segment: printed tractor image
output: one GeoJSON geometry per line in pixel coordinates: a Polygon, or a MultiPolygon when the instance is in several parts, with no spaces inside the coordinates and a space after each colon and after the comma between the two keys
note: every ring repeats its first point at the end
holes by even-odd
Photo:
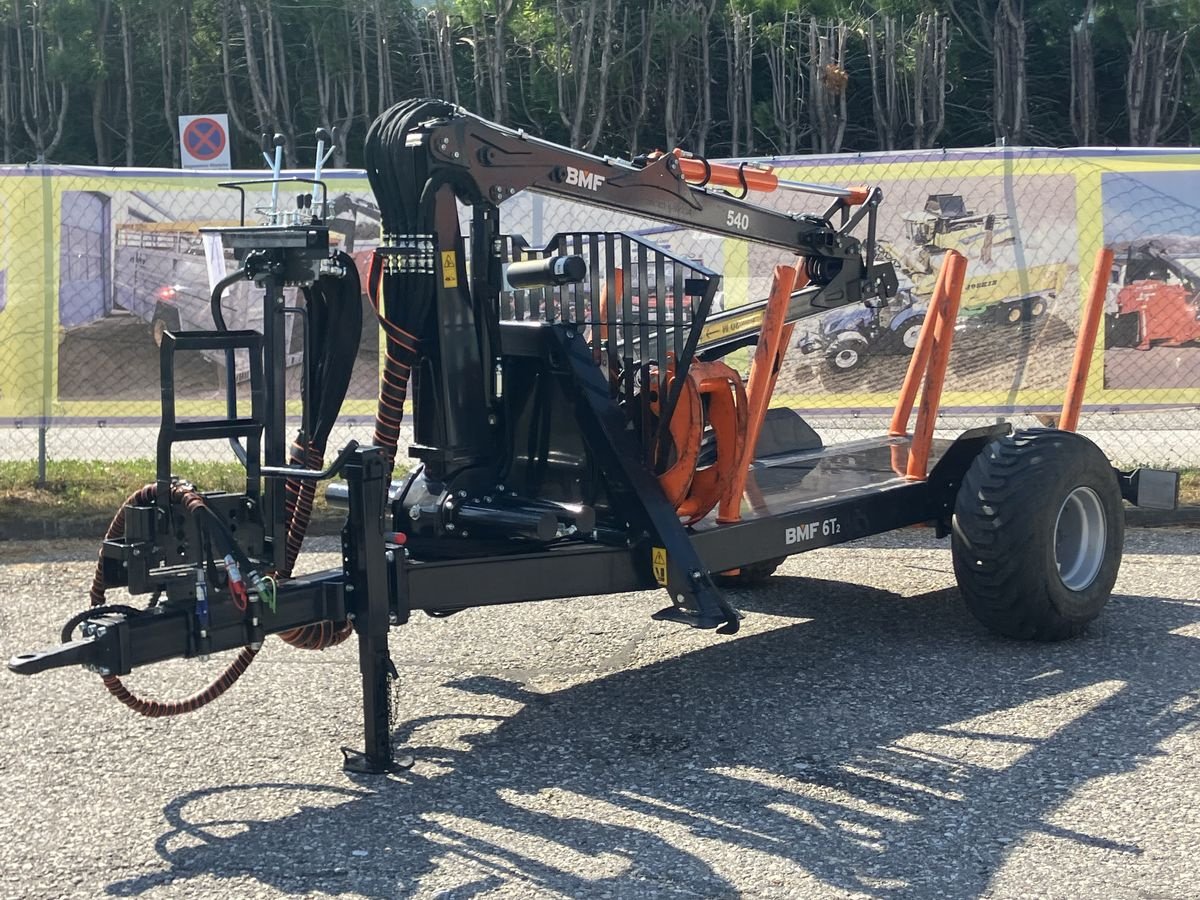
{"type": "MultiPolygon", "coordinates": [[[[1058,640],[1077,634],[1102,612],[1123,555],[1123,501],[1173,507],[1178,483],[1174,473],[1117,471],[1094,444],[1073,431],[1092,347],[1082,339],[1060,429],[1018,431],[999,423],[935,441],[933,431],[968,267],[962,254],[948,249],[887,434],[829,446],[796,411],[770,408],[778,372],[798,322],[819,313],[886,304],[898,295],[898,276],[873,246],[883,194],[877,189],[783,182],[768,168],[718,164],[670,153],[630,161],[591,155],[488,122],[448,102],[411,99],[384,112],[367,131],[365,157],[382,222],[366,285],[387,345],[375,429],[369,443],[326,446],[343,401],[362,327],[359,275],[352,256],[331,247],[327,204],[272,202],[264,222],[214,230],[239,265],[212,290],[213,328],[164,332],[161,353],[163,411],[155,481],[130,496],[105,534],[86,608],[65,622],[59,645],[14,656],[8,668],[22,676],[71,665],[97,672],[110,694],[143,716],[169,716],[200,708],[234,685],[271,634],[307,651],[357,639],[364,722],[364,751],[345,753],[347,770],[379,773],[413,765],[413,757],[392,751],[390,631],[420,612],[471,626],[471,607],[658,590],[666,603],[656,620],[734,634],[743,618],[726,586],[753,587],[790,555],[926,522],[949,541],[954,568],[968,609],[989,628],[1016,639],[1058,640]],[[535,247],[503,227],[501,202],[525,190],[790,252],[797,263],[774,268],[768,298],[729,310],[713,310],[721,275],[636,233],[597,230],[590,220],[535,247]],[[176,353],[244,350],[251,360],[249,409],[231,396],[226,417],[178,419],[174,391],[176,353]],[[128,672],[162,660],[230,651],[240,652],[219,679],[184,700],[139,697],[122,681],[128,672]],[[174,447],[190,441],[229,442],[246,469],[244,492],[208,492],[175,476],[174,447]],[[307,328],[299,430],[288,434],[282,289],[292,283],[305,289],[307,328]],[[339,566],[295,575],[315,494],[322,484],[330,502],[346,509],[339,566]],[[261,293],[263,330],[228,328],[221,311],[225,290],[247,281],[261,293]],[[806,191],[831,199],[823,215],[790,215],[734,196],[773,190],[806,191]],[[393,479],[406,400],[412,403],[411,471],[393,479]],[[734,369],[732,352],[750,348],[749,373],[734,369]]],[[[321,133],[314,178],[283,181],[275,149],[274,195],[295,183],[323,198],[321,133]]]]}
{"type": "Polygon", "coordinates": [[[1117,287],[1115,313],[1108,314],[1106,325],[1106,345],[1112,347],[1132,347],[1148,351],[1153,345],[1176,346],[1200,341],[1200,275],[1156,244],[1151,242],[1129,247],[1113,268],[1112,281],[1117,287]]]}
{"type": "Polygon", "coordinates": [[[915,348],[926,317],[927,307],[925,302],[916,302],[911,289],[902,289],[883,306],[858,305],[837,310],[820,318],[817,333],[809,332],[800,339],[799,350],[810,359],[821,358],[829,371],[838,374],[854,372],[859,369],[872,357],[879,354],[910,354],[915,348]]]}
{"type": "MultiPolygon", "coordinates": [[[[902,288],[886,304],[845,308],[822,316],[816,333],[810,332],[801,339],[800,349],[811,360],[822,359],[826,370],[834,375],[857,371],[872,357],[883,354],[909,354],[915,348],[938,278],[917,276],[911,287],[902,288]]],[[[957,322],[959,328],[998,325],[1033,324],[1044,317],[1056,296],[1061,293],[1067,272],[1067,264],[1054,264],[990,273],[969,274],[963,286],[957,322]]]]}

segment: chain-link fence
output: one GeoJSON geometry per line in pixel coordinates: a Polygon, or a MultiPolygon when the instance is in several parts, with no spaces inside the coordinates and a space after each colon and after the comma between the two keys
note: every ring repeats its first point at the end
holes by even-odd
{"type": "MultiPolygon", "coordinates": [[[[828,442],[884,433],[941,264],[950,249],[966,254],[969,263],[939,427],[947,433],[997,418],[1030,425],[1055,418],[1062,402],[1087,288],[1098,250],[1109,245],[1116,253],[1081,426],[1120,465],[1200,466],[1200,208],[1186,199],[1200,196],[1200,157],[1182,152],[997,149],[769,160],[786,180],[881,187],[878,251],[896,265],[902,290],[882,308],[845,307],[799,323],[776,393],[777,402],[801,409],[828,442]]],[[[47,167],[0,170],[0,460],[153,458],[159,411],[158,342],[165,330],[212,327],[208,288],[233,262],[201,229],[240,221],[239,195],[217,186],[231,175],[47,167]]],[[[783,251],[525,193],[502,206],[503,229],[541,247],[558,232],[630,230],[723,275],[716,305],[726,308],[766,296],[774,264],[794,261],[783,251]]],[[[365,269],[381,234],[378,213],[362,172],[329,174],[335,240],[365,269]]],[[[332,447],[352,436],[370,438],[377,386],[378,334],[366,328],[341,424],[331,437],[332,447]]],[[[224,405],[224,366],[218,357],[197,353],[178,361],[179,414],[220,415],[224,405]]],[[[828,199],[780,190],[749,198],[792,214],[821,212],[828,199]]],[[[231,327],[258,327],[262,313],[248,283],[226,300],[231,327]]],[[[177,452],[207,458],[229,456],[225,447],[190,444],[177,452]]],[[[290,341],[299,351],[303,329],[293,326],[290,341]]],[[[748,364],[747,351],[732,360],[748,364]]]]}

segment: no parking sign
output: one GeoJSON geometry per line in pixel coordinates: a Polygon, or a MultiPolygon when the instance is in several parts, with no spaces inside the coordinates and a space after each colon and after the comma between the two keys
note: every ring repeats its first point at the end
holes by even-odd
{"type": "Polygon", "coordinates": [[[180,156],[182,168],[228,169],[231,165],[228,132],[228,119],[226,114],[179,116],[180,156]]]}

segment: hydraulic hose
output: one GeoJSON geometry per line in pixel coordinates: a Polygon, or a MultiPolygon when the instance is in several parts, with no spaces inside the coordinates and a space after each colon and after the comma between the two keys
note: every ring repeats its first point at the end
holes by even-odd
{"type": "MultiPolygon", "coordinates": [[[[232,663],[206,688],[186,698],[178,700],[159,700],[137,696],[127,688],[117,675],[101,676],[107,690],[122,703],[139,714],[153,718],[172,716],[197,710],[221,696],[240,678],[257,654],[258,650],[247,646],[241,650],[232,663]]],[[[154,504],[158,490],[157,483],[150,483],[132,494],[115,515],[106,532],[105,541],[123,537],[125,529],[125,507],[129,505],[145,506],[154,504]]],[[[172,499],[183,504],[186,509],[197,515],[201,508],[207,509],[202,496],[193,489],[182,484],[174,484],[172,488],[172,499]]],[[[92,608],[105,607],[104,558],[101,553],[89,595],[92,608]]]]}
{"type": "MultiPolygon", "coordinates": [[[[301,432],[290,448],[289,465],[312,469],[322,469],[328,439],[348,389],[362,328],[361,283],[352,257],[340,252],[335,259],[344,274],[339,277],[323,274],[306,294],[310,334],[321,341],[319,353],[313,341],[314,358],[308,370],[308,400],[314,404],[311,435],[301,432]]],[[[285,512],[287,523],[284,567],[278,575],[282,579],[291,576],[310,522],[316,487],[315,480],[290,478],[285,485],[285,512]]],[[[304,649],[323,649],[339,644],[353,633],[350,622],[322,621],[283,632],[279,635],[286,643],[304,649]]]]}

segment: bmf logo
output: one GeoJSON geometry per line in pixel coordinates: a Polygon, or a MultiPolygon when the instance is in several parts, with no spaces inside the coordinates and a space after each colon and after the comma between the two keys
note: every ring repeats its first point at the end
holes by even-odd
{"type": "Polygon", "coordinates": [[[574,186],[591,191],[598,191],[605,181],[605,176],[568,166],[567,165],[565,183],[574,186]]]}
{"type": "Polygon", "coordinates": [[[829,537],[840,534],[841,526],[837,517],[809,522],[785,529],[785,544],[789,545],[811,541],[819,537],[829,537]]]}

